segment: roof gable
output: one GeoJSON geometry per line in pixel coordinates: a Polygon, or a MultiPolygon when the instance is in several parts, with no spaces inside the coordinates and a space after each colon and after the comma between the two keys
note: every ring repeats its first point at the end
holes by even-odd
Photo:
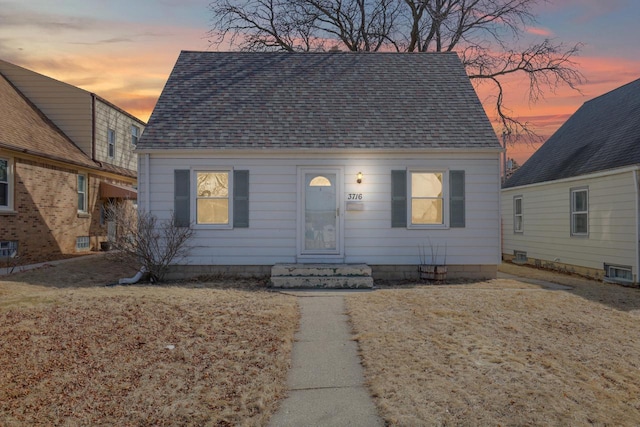
{"type": "Polygon", "coordinates": [[[500,148],[496,136],[456,53],[422,54],[379,53],[260,53],[238,52],[198,52],[182,51],[160,97],[137,149],[215,148],[232,149],[307,148],[367,148],[384,149],[407,148],[500,148]]]}
{"type": "Polygon", "coordinates": [[[0,147],[11,149],[56,160],[96,169],[98,165],[89,158],[48,119],[0,74],[0,147]]]}
{"type": "Polygon", "coordinates": [[[583,104],[512,176],[505,184],[506,188],[562,179],[636,164],[640,164],[640,78],[583,104]]]}

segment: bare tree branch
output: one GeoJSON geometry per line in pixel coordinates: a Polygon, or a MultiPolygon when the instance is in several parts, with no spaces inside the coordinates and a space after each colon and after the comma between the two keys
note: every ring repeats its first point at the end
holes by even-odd
{"type": "Polygon", "coordinates": [[[144,266],[152,282],[158,282],[163,280],[172,262],[180,260],[188,255],[189,248],[186,243],[193,233],[192,227],[179,227],[175,225],[173,214],[167,221],[158,222],[156,217],[148,213],[142,212],[137,212],[133,206],[127,203],[110,203],[105,208],[107,219],[116,223],[116,235],[111,243],[115,250],[112,254],[119,261],[135,268],[144,266]]]}
{"type": "Polygon", "coordinates": [[[534,135],[533,127],[516,119],[504,104],[502,78],[521,75],[529,81],[529,101],[534,103],[544,98],[545,92],[555,92],[560,86],[575,89],[585,81],[573,60],[583,45],[577,44],[569,47],[546,39],[521,48],[520,41],[528,26],[535,24],[534,5],[548,0],[214,0],[209,4],[213,16],[210,34],[215,45],[226,42],[243,50],[319,51],[342,47],[350,51],[404,51],[409,52],[456,51],[460,55],[470,78],[477,81],[483,80],[495,85],[496,119],[515,139],[521,134],[534,135]]]}

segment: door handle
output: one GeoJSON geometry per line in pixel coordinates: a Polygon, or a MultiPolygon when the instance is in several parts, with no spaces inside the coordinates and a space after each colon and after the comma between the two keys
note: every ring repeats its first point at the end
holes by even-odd
{"type": "Polygon", "coordinates": [[[336,217],[339,217],[340,215],[340,210],[339,206],[336,210],[336,217]]]}

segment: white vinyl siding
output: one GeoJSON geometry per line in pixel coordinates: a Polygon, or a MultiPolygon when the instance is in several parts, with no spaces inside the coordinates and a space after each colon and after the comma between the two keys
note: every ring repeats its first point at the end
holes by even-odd
{"type": "Polygon", "coordinates": [[[161,220],[169,218],[174,206],[174,170],[223,170],[231,166],[236,170],[248,170],[251,176],[249,188],[250,194],[249,228],[218,229],[214,228],[197,228],[190,242],[192,247],[188,263],[194,265],[240,265],[244,264],[263,265],[297,261],[298,215],[298,167],[339,168],[344,172],[343,202],[340,208],[340,218],[344,223],[344,263],[364,262],[381,265],[393,264],[415,265],[419,263],[418,246],[426,244],[428,238],[442,247],[447,241],[447,264],[480,264],[497,265],[500,257],[499,214],[499,160],[496,154],[462,154],[458,156],[436,153],[413,156],[361,154],[355,162],[351,156],[337,155],[280,155],[272,157],[235,157],[229,154],[203,155],[188,155],[179,153],[150,155],[147,181],[147,170],[139,175],[140,202],[161,220]],[[465,227],[448,229],[442,228],[423,230],[391,227],[391,170],[441,170],[445,169],[466,171],[465,201],[466,219],[465,227]],[[362,210],[345,210],[348,193],[362,194],[362,210]],[[359,185],[354,177],[361,171],[366,178],[359,185]]]}
{"type": "Polygon", "coordinates": [[[602,270],[604,262],[613,264],[628,265],[636,265],[637,244],[636,205],[636,183],[632,172],[626,171],[602,176],[588,177],[578,180],[569,180],[502,190],[502,218],[504,230],[514,230],[513,196],[520,195],[526,200],[526,234],[503,233],[503,254],[513,254],[514,250],[526,252],[529,259],[538,259],[602,270]],[[588,188],[589,192],[588,209],[589,239],[571,237],[571,189],[588,188]]]}
{"type": "Polygon", "coordinates": [[[96,98],[95,103],[96,138],[95,147],[97,160],[134,171],[137,169],[137,154],[133,151],[137,148],[134,144],[134,127],[139,129],[138,136],[141,136],[143,132],[143,126],[138,121],[116,109],[112,106],[96,98]],[[115,142],[115,151],[113,156],[109,156],[108,137],[108,133],[109,129],[114,132],[115,142]]]}

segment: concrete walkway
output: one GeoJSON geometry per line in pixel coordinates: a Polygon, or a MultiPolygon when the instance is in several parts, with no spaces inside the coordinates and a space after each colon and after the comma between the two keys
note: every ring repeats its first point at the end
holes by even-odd
{"type": "Polygon", "coordinates": [[[369,393],[365,387],[363,371],[358,354],[358,345],[352,338],[348,317],[345,313],[344,293],[349,291],[325,291],[312,290],[306,291],[286,292],[298,296],[301,312],[300,328],[296,334],[292,354],[292,366],[288,376],[289,396],[283,401],[279,410],[272,418],[269,425],[274,427],[293,426],[383,426],[369,393]]]}

